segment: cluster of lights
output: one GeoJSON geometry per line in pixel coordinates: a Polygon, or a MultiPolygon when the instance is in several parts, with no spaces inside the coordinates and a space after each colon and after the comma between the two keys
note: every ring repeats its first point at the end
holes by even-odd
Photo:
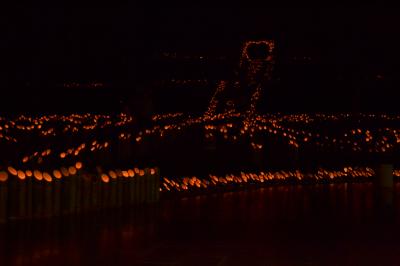
{"type": "Polygon", "coordinates": [[[131,139],[132,135],[133,134],[129,133],[123,132],[125,133],[120,133],[122,134],[118,135],[118,139],[121,140],[127,140],[131,139]]]}
{"type": "Polygon", "coordinates": [[[213,95],[210,100],[207,110],[204,116],[207,118],[212,118],[215,114],[218,103],[218,96],[225,90],[227,85],[227,81],[221,80],[218,84],[216,89],[213,95]]]}
{"type": "MultiPolygon", "coordinates": [[[[224,113],[216,113],[218,105],[221,100],[223,93],[227,88],[228,81],[222,80],[218,82],[214,93],[210,100],[208,107],[204,115],[198,118],[192,118],[190,117],[185,120],[183,120],[172,122],[163,126],[157,125],[151,128],[141,132],[135,138],[136,142],[142,141],[145,136],[156,135],[162,137],[168,132],[182,131],[186,128],[203,124],[206,128],[205,138],[211,137],[215,134],[206,129],[210,122],[220,124],[221,129],[220,132],[224,134],[224,139],[230,139],[228,132],[222,122],[220,121],[233,119],[237,117],[242,117],[240,123],[243,123],[243,128],[246,130],[240,130],[242,134],[254,125],[254,118],[256,111],[256,106],[260,98],[263,87],[262,81],[271,79],[272,69],[274,61],[273,58],[273,53],[275,46],[274,41],[250,41],[245,43],[242,50],[242,54],[240,62],[240,68],[245,62],[249,63],[247,67],[247,74],[251,77],[251,81],[248,85],[256,88],[250,100],[250,107],[246,112],[244,118],[242,114],[235,112],[234,107],[224,113]],[[268,54],[267,58],[257,60],[251,59],[248,53],[248,48],[252,45],[266,45],[268,48],[268,54]],[[262,72],[262,77],[260,82],[259,80],[258,75],[261,70],[262,72]]],[[[263,145],[251,142],[252,147],[256,149],[261,149],[263,145]]],[[[235,135],[231,139],[236,140],[240,137],[235,135]]],[[[239,86],[240,82],[234,82],[235,86],[239,86]]],[[[168,118],[174,118],[173,116],[169,115],[168,118]]],[[[153,119],[154,122],[159,120],[153,119]]],[[[254,132],[253,128],[249,129],[254,132]]]]}
{"type": "Polygon", "coordinates": [[[178,86],[185,85],[206,85],[208,84],[208,80],[206,79],[172,79],[167,81],[169,84],[178,86]]]}
{"type": "Polygon", "coordinates": [[[114,125],[117,127],[122,127],[133,123],[133,117],[123,113],[122,113],[120,114],[119,114],[118,118],[114,125]]]}
{"type": "MultiPolygon", "coordinates": [[[[252,173],[228,174],[224,176],[219,176],[210,174],[206,177],[192,177],[172,178],[164,177],[163,180],[161,189],[168,192],[175,191],[179,192],[203,189],[209,189],[233,185],[261,184],[277,182],[294,182],[315,181],[319,182],[330,181],[328,182],[343,180],[354,179],[361,180],[373,177],[375,173],[373,169],[366,167],[345,167],[340,170],[332,170],[320,169],[315,173],[304,173],[298,170],[294,171],[285,171],[252,173]]],[[[394,176],[400,177],[400,170],[394,170],[394,176]]]]}
{"type": "Polygon", "coordinates": [[[8,121],[4,118],[0,117],[0,141],[15,143],[17,142],[17,139],[9,135],[8,132],[11,125],[14,126],[13,123],[13,121],[8,121]]]}
{"type": "MultiPolygon", "coordinates": [[[[11,157],[6,159],[0,167],[9,164],[15,165],[19,168],[34,168],[55,166],[75,162],[79,160],[85,162],[93,160],[96,152],[103,151],[110,148],[110,143],[114,143],[115,140],[122,140],[131,138],[132,132],[126,133],[134,122],[132,117],[123,113],[116,115],[90,114],[86,114],[56,115],[30,116],[22,115],[11,119],[8,119],[0,117],[0,134],[7,136],[11,136],[23,144],[30,142],[34,139],[36,148],[32,151],[29,145],[10,145],[4,146],[7,152],[19,150],[15,158],[11,157]],[[105,134],[107,129],[112,129],[113,134],[105,134]],[[56,142],[58,145],[51,145],[56,142]]],[[[0,145],[6,144],[0,137],[0,145]]]]}
{"type": "Polygon", "coordinates": [[[263,40],[259,41],[246,41],[243,46],[241,58],[240,65],[242,65],[244,60],[251,61],[256,61],[250,57],[248,53],[248,49],[250,46],[257,45],[265,45],[269,49],[267,58],[265,58],[260,60],[267,61],[272,61],[273,59],[272,54],[274,50],[275,46],[275,42],[272,40],[263,40]]]}
{"type": "MultiPolygon", "coordinates": [[[[136,176],[141,176],[139,177],[145,176],[146,172],[146,169],[140,169],[136,167],[135,168],[122,170],[120,169],[105,171],[104,171],[100,168],[98,168],[98,172],[101,179],[104,183],[107,183],[111,181],[109,180],[113,180],[119,178],[133,178],[136,176]]],[[[156,169],[154,168],[150,168],[149,170],[148,168],[148,173],[152,176],[156,175],[157,173],[156,169]]]]}
{"type": "Polygon", "coordinates": [[[101,88],[105,86],[104,83],[94,81],[94,82],[85,83],[73,82],[67,83],[63,83],[63,87],[66,88],[101,88]]]}
{"type": "Polygon", "coordinates": [[[112,170],[104,171],[99,166],[93,172],[88,169],[83,169],[83,164],[79,161],[69,166],[53,169],[19,169],[9,166],[4,169],[0,167],[0,190],[1,202],[0,224],[13,219],[32,219],[47,218],[55,216],[76,214],[93,210],[116,208],[124,206],[154,202],[159,199],[160,186],[159,171],[154,168],[141,169],[137,168],[112,170]]]}
{"type": "MultiPolygon", "coordinates": [[[[185,118],[180,114],[176,116],[170,114],[162,119],[160,115],[155,121],[169,121],[162,126],[158,124],[151,128],[140,132],[136,138],[137,143],[141,141],[146,137],[153,136],[163,137],[167,134],[184,134],[185,130],[194,127],[204,128],[204,137],[207,139],[220,135],[226,140],[234,141],[250,139],[249,144],[255,149],[261,149],[263,146],[255,140],[271,137],[280,138],[290,146],[297,149],[305,146],[319,148],[326,150],[356,152],[383,153],[392,151],[400,145],[400,127],[393,126],[381,128],[368,128],[372,116],[367,115],[363,116],[344,114],[317,114],[311,115],[303,114],[293,115],[277,114],[259,115],[255,114],[249,119],[249,113],[242,114],[233,112],[211,115],[213,113],[209,112],[205,115],[200,117],[189,117],[185,118]],[[338,124],[343,123],[352,119],[359,119],[359,123],[356,128],[337,127],[338,124]],[[321,131],[321,123],[328,126],[326,131],[321,131]]],[[[382,122],[390,122],[400,120],[397,116],[386,115],[378,118],[383,118],[382,122]]]]}
{"type": "Polygon", "coordinates": [[[122,128],[130,125],[134,122],[132,117],[122,113],[116,116],[112,117],[108,115],[90,114],[72,114],[67,116],[59,115],[45,115],[38,117],[31,117],[22,115],[12,120],[3,118],[0,118],[0,140],[17,143],[19,139],[28,135],[36,135],[42,137],[54,137],[71,133],[76,134],[102,129],[114,127],[118,127],[122,128]]]}
{"type": "Polygon", "coordinates": [[[80,152],[86,148],[86,144],[84,143],[82,143],[82,144],[75,148],[71,148],[65,151],[60,153],[59,156],[62,159],[64,159],[68,157],[69,156],[78,156],[80,152]]]}
{"type": "Polygon", "coordinates": [[[76,162],[76,163],[67,167],[61,167],[58,169],[47,170],[31,169],[17,169],[12,166],[8,166],[5,170],[0,170],[0,181],[6,182],[10,176],[17,178],[20,180],[24,180],[32,177],[36,180],[39,181],[51,182],[55,179],[61,179],[64,177],[75,175],[83,168],[83,164],[80,162],[76,162]]]}
{"type": "Polygon", "coordinates": [[[167,120],[175,119],[183,116],[183,113],[170,113],[168,114],[161,114],[155,115],[152,117],[152,121],[157,122],[159,122],[167,120]]]}
{"type": "MultiPolygon", "coordinates": [[[[153,117],[153,122],[163,122],[171,120],[179,120],[179,123],[166,124],[162,126],[158,124],[152,128],[139,132],[137,141],[152,134],[162,136],[168,133],[176,133],[194,126],[204,129],[206,138],[212,138],[220,134],[226,139],[236,141],[241,138],[248,137],[274,135],[287,140],[289,144],[298,148],[302,145],[310,145],[323,146],[329,143],[351,147],[356,146],[361,148],[365,144],[375,145],[392,148],[400,143],[400,130],[392,128],[365,129],[360,126],[375,118],[388,122],[397,121],[400,117],[387,115],[382,116],[368,115],[360,115],[356,117],[360,122],[359,127],[337,133],[337,128],[333,136],[319,132],[319,122],[330,121],[335,123],[356,118],[349,114],[327,115],[323,114],[307,115],[287,115],[281,114],[255,115],[251,121],[246,121],[246,114],[230,113],[227,114],[218,114],[211,117],[204,116],[184,118],[182,114],[174,114],[160,115],[153,117]]],[[[339,180],[343,178],[357,178],[370,177],[374,175],[374,171],[369,168],[362,168],[348,167],[338,171],[320,170],[312,175],[298,171],[288,171],[253,173],[242,173],[238,175],[227,175],[222,177],[211,175],[206,178],[190,177],[174,179],[163,178],[162,189],[168,191],[184,191],[193,188],[206,188],[230,184],[263,183],[270,181],[311,180],[339,180]]],[[[45,171],[8,167],[0,173],[0,180],[6,180],[8,175],[15,176],[21,179],[32,176],[38,180],[44,180],[49,182],[53,179],[59,179],[82,168],[82,163],[77,163],[71,166],[45,171]]],[[[78,156],[83,150],[88,149],[94,151],[109,147],[109,142],[100,142],[95,140],[87,144],[83,143],[78,146],[59,153],[50,149],[46,149],[23,158],[21,162],[25,163],[36,158],[41,159],[53,155],[64,159],[70,156],[78,156]]],[[[132,177],[137,174],[141,175],[140,169],[135,168],[124,170],[110,170],[99,174],[104,182],[115,177],[132,177]]],[[[264,145],[251,141],[250,145],[255,149],[262,149],[264,145]]],[[[400,178],[400,170],[395,170],[394,175],[400,178]]],[[[17,121],[9,124],[17,128],[17,121]]],[[[36,124],[44,126],[45,120],[36,124]]],[[[131,137],[130,133],[122,133],[127,135],[122,137],[131,137]]]]}
{"type": "Polygon", "coordinates": [[[37,159],[37,162],[40,163],[43,161],[43,158],[49,156],[51,153],[51,149],[47,149],[40,152],[34,152],[33,154],[23,157],[22,162],[23,163],[29,163],[27,162],[32,161],[36,159],[37,159]]]}
{"type": "MultiPolygon", "coordinates": [[[[0,117],[0,140],[16,142],[28,134],[48,138],[56,136],[66,136],[84,134],[107,128],[117,129],[115,136],[118,140],[142,142],[145,138],[154,137],[161,139],[168,134],[174,135],[183,134],[194,128],[204,131],[204,139],[212,139],[221,136],[223,140],[235,142],[242,140],[255,150],[261,150],[265,147],[259,140],[270,138],[283,140],[288,146],[295,148],[309,147],[356,152],[372,152],[383,153],[392,151],[400,146],[400,127],[395,125],[400,119],[400,115],[372,114],[297,114],[293,115],[279,114],[260,115],[256,113],[256,106],[259,101],[265,80],[269,80],[272,74],[274,41],[261,41],[257,42],[246,42],[243,47],[240,68],[246,63],[249,87],[254,90],[251,97],[249,108],[242,113],[233,110],[223,113],[216,113],[221,96],[228,86],[228,82],[224,80],[219,81],[205,113],[198,117],[185,116],[181,113],[155,115],[152,119],[154,125],[135,134],[128,127],[133,124],[133,118],[126,114],[120,114],[115,117],[106,115],[74,114],[66,116],[52,115],[38,117],[20,116],[10,121],[0,117]],[[252,59],[248,54],[249,45],[267,45],[270,54],[264,59],[252,59]],[[375,128],[367,125],[376,120],[386,124],[386,127],[375,128]],[[354,128],[345,128],[337,124],[355,121],[354,128]],[[321,124],[325,125],[328,130],[321,130],[321,124]]],[[[319,170],[316,174],[306,174],[299,171],[283,171],[256,174],[252,173],[219,177],[212,175],[206,178],[191,177],[172,179],[164,178],[162,190],[187,190],[192,187],[203,188],[226,184],[257,183],[278,180],[334,180],[346,177],[369,177],[374,174],[372,169],[347,167],[340,171],[319,170]]],[[[93,140],[91,141],[60,150],[44,148],[22,158],[23,164],[36,160],[41,164],[44,158],[50,158],[78,160],[77,156],[82,156],[82,151],[96,152],[110,147],[111,140],[93,140]]],[[[45,172],[37,170],[18,170],[9,166],[6,171],[0,171],[0,181],[10,174],[20,178],[35,175],[59,179],[71,169],[79,169],[77,165],[45,172]]],[[[139,168],[124,170],[99,171],[103,181],[119,177],[131,177],[144,174],[139,168]]],[[[394,176],[400,176],[400,171],[395,169],[394,176]]],[[[81,159],[90,160],[90,155],[81,159]]],[[[235,85],[241,84],[236,81],[235,85]]]]}
{"type": "MultiPolygon", "coordinates": [[[[73,176],[78,174],[78,171],[83,171],[83,164],[79,161],[74,164],[67,167],[61,167],[57,169],[48,170],[30,169],[17,169],[11,166],[9,166],[3,170],[0,169],[0,182],[6,182],[9,178],[13,177],[17,178],[22,181],[28,178],[33,178],[38,181],[42,181],[51,182],[56,179],[59,180],[69,176],[73,176]]],[[[97,167],[97,175],[103,183],[107,183],[114,179],[121,178],[133,178],[136,176],[144,176],[146,173],[152,176],[157,174],[156,168],[142,169],[136,167],[122,170],[123,169],[116,169],[105,171],[102,170],[101,167],[97,167]]],[[[83,172],[82,172],[82,177],[87,175],[83,172]]]]}

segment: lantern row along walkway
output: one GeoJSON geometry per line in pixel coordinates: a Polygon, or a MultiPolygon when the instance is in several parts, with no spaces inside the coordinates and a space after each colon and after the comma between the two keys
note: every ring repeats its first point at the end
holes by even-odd
{"type": "Polygon", "coordinates": [[[160,177],[159,169],[155,168],[146,168],[133,175],[118,175],[111,171],[110,174],[90,175],[82,171],[76,171],[74,174],[60,178],[52,178],[48,173],[40,174],[37,173],[30,176],[24,175],[23,179],[18,175],[8,175],[5,171],[1,172],[0,181],[0,223],[15,220],[38,219],[71,215],[106,209],[110,209],[131,206],[136,206],[159,201],[160,185],[160,177]]]}
{"type": "Polygon", "coordinates": [[[119,170],[104,172],[98,167],[98,174],[90,174],[82,169],[82,165],[79,161],[76,166],[53,171],[53,176],[47,172],[18,170],[12,167],[7,168],[8,172],[0,170],[0,224],[12,220],[37,219],[55,217],[84,213],[92,211],[142,205],[148,203],[160,201],[160,193],[168,193],[181,192],[183,196],[207,190],[216,192],[219,188],[224,190],[239,187],[244,188],[253,185],[257,186],[279,184],[296,184],[342,182],[358,182],[375,180],[376,187],[387,197],[387,203],[391,201],[394,182],[394,177],[400,177],[400,170],[394,170],[392,164],[380,164],[374,169],[366,167],[344,167],[343,171],[339,170],[335,171],[331,170],[321,169],[312,174],[299,171],[260,172],[260,174],[244,173],[222,177],[211,175],[207,178],[186,177],[170,179],[166,177],[160,178],[160,172],[158,168],[119,170]]]}

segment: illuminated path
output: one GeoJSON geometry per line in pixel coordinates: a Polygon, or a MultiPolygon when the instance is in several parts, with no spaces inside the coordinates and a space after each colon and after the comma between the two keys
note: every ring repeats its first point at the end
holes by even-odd
{"type": "Polygon", "coordinates": [[[248,41],[244,43],[242,50],[238,68],[235,72],[235,78],[230,81],[222,80],[217,84],[215,92],[210,100],[208,108],[204,117],[212,117],[213,115],[228,112],[239,112],[246,113],[248,118],[255,114],[257,104],[264,89],[272,78],[272,74],[275,62],[274,54],[275,46],[275,42],[271,40],[265,40],[261,41],[248,41]]]}

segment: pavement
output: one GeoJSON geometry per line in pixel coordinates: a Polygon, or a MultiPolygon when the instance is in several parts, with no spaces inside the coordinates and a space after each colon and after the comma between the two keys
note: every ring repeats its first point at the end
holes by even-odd
{"type": "Polygon", "coordinates": [[[234,265],[399,265],[400,257],[400,187],[396,184],[391,205],[382,205],[379,196],[371,183],[355,184],[308,185],[298,186],[278,186],[242,191],[164,200],[157,204],[138,208],[116,210],[76,217],[67,217],[29,222],[16,221],[0,228],[0,265],[185,265],[213,265],[217,266],[234,265]]]}

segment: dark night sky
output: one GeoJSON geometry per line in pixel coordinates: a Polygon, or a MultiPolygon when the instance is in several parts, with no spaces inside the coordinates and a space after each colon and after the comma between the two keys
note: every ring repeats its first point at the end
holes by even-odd
{"type": "Polygon", "coordinates": [[[110,82],[126,88],[134,87],[131,83],[151,72],[153,67],[149,55],[162,50],[172,50],[199,51],[205,54],[219,52],[236,55],[242,41],[248,39],[272,37],[278,41],[278,57],[284,58],[296,55],[310,55],[320,64],[326,64],[349,69],[355,68],[356,73],[371,69],[376,72],[395,73],[394,78],[398,79],[397,75],[400,43],[400,18],[398,9],[372,7],[315,9],[305,8],[167,8],[140,8],[122,6],[111,8],[23,8],[16,10],[3,10],[1,18],[1,40],[0,47],[2,51],[1,76],[4,87],[16,86],[18,90],[26,90],[23,85],[27,82],[39,87],[65,80],[101,80],[110,82]]]}
{"type": "Polygon", "coordinates": [[[196,50],[207,49],[220,46],[228,49],[231,42],[249,38],[269,36],[279,39],[281,48],[287,48],[289,53],[311,53],[323,56],[331,60],[364,60],[375,63],[395,63],[399,57],[398,49],[400,29],[400,19],[397,9],[389,8],[385,9],[369,8],[346,9],[342,8],[324,9],[284,9],[250,8],[246,9],[224,8],[166,8],[162,9],[138,8],[126,8],[122,6],[118,8],[75,8],[71,9],[51,8],[22,9],[10,13],[2,19],[2,48],[8,55],[8,59],[17,64],[19,68],[31,68],[42,64],[61,69],[60,76],[96,76],[103,77],[106,72],[112,78],[119,78],[113,69],[126,69],[126,64],[135,63],[135,57],[143,61],[141,49],[155,50],[167,47],[187,48],[196,50]]]}

